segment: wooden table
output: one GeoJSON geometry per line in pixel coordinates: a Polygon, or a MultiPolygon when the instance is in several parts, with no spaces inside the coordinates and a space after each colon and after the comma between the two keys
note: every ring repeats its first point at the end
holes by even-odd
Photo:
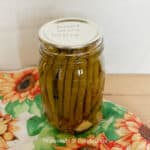
{"type": "Polygon", "coordinates": [[[106,75],[105,89],[104,92],[104,98],[108,100],[112,100],[112,101],[125,107],[129,109],[128,110],[134,113],[138,116],[144,121],[149,124],[150,124],[150,75],[142,75],[118,74],[120,75],[114,74],[108,74],[110,75],[106,75]]]}

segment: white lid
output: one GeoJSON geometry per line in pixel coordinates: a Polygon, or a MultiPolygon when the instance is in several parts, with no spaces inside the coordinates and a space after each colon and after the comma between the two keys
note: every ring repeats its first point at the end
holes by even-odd
{"type": "Polygon", "coordinates": [[[52,44],[59,48],[80,48],[85,46],[89,44],[94,42],[100,38],[100,36],[97,27],[94,23],[87,20],[76,18],[61,18],[63,19],[58,19],[47,23],[42,26],[39,32],[39,36],[42,41],[52,44]]]}

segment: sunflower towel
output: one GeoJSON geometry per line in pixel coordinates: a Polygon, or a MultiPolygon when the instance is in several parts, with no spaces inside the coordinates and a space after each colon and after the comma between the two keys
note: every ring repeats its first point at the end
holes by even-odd
{"type": "Polygon", "coordinates": [[[103,104],[103,110],[102,108],[104,118],[98,125],[81,134],[72,135],[61,132],[52,126],[48,124],[47,118],[44,114],[42,107],[39,84],[39,79],[37,67],[33,67],[22,70],[13,72],[0,72],[0,150],[66,150],[150,150],[150,129],[137,117],[133,114],[129,112],[124,108],[113,103],[109,101],[104,101],[103,104]]]}

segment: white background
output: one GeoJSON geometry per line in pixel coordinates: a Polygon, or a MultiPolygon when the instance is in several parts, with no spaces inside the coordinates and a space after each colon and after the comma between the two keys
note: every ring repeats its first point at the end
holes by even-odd
{"type": "Polygon", "coordinates": [[[21,67],[30,66],[38,63],[39,56],[38,51],[39,44],[38,39],[38,30],[42,24],[56,18],[65,16],[67,17],[74,16],[87,18],[92,20],[98,24],[100,29],[103,33],[105,42],[105,50],[104,54],[105,58],[105,64],[107,73],[150,73],[150,0],[0,0],[0,70],[16,69],[21,67]]]}

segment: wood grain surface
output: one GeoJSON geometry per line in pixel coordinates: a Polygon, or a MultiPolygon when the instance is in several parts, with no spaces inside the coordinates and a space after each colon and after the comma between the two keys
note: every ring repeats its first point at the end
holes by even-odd
{"type": "Polygon", "coordinates": [[[145,123],[150,124],[150,75],[146,75],[130,74],[108,74],[110,75],[106,75],[105,89],[104,92],[104,98],[108,100],[112,100],[112,101],[125,107],[130,111],[134,113],[142,119],[145,123]]]}

